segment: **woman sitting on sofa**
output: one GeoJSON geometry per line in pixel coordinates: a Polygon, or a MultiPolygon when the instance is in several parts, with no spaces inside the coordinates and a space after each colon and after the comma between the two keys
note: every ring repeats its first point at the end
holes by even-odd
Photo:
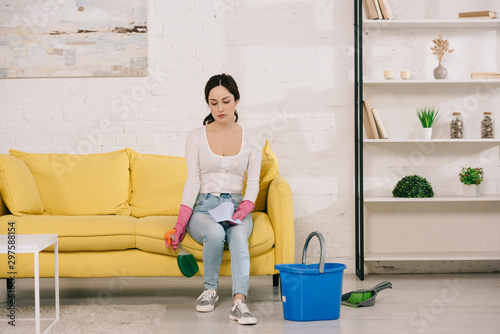
{"type": "Polygon", "coordinates": [[[238,124],[238,114],[236,110],[240,97],[236,82],[230,75],[220,74],[210,78],[205,87],[205,99],[210,109],[210,114],[204,119],[203,126],[194,130],[188,135],[186,143],[186,160],[188,175],[177,220],[175,238],[172,242],[174,250],[183,238],[186,230],[198,242],[203,245],[204,281],[204,291],[197,300],[196,310],[200,312],[211,312],[219,298],[217,293],[219,274],[225,243],[228,243],[231,256],[232,287],[233,303],[229,317],[241,324],[257,324],[257,318],[252,315],[245,303],[249,287],[250,259],[248,245],[248,239],[253,229],[252,212],[259,190],[259,180],[262,154],[260,146],[254,144],[254,138],[238,124]],[[234,224],[228,221],[217,223],[210,217],[208,211],[227,201],[231,201],[236,209],[231,219],[241,221],[241,224],[234,224]],[[242,192],[246,173],[247,179],[244,198],[242,192]]]}

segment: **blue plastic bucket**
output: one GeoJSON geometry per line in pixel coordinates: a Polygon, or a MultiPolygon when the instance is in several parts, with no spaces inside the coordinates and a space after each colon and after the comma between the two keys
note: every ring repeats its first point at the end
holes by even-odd
{"type": "Polygon", "coordinates": [[[342,292],[343,272],[346,267],[344,264],[336,263],[324,263],[325,250],[323,246],[324,239],[321,234],[317,232],[313,232],[308,238],[305,245],[303,255],[303,262],[305,262],[307,247],[309,241],[312,236],[318,236],[322,250],[321,255],[320,263],[314,264],[281,264],[275,265],[275,269],[280,270],[281,290],[284,316],[285,320],[300,321],[334,320],[339,318],[340,312],[342,292]]]}

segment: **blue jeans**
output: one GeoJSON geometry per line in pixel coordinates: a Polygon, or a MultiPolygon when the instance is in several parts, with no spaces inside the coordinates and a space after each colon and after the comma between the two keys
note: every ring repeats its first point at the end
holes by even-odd
{"type": "Polygon", "coordinates": [[[220,223],[216,222],[209,216],[208,211],[216,207],[221,203],[229,201],[233,203],[236,210],[243,199],[242,195],[238,193],[224,194],[217,196],[210,194],[204,194],[200,193],[197,198],[193,208],[193,212],[186,229],[189,234],[199,243],[203,245],[204,281],[204,287],[207,289],[217,289],[219,282],[219,273],[222,260],[225,243],[228,243],[231,256],[231,263],[232,279],[233,285],[232,290],[233,296],[238,293],[248,296],[249,285],[250,259],[248,245],[248,239],[253,229],[253,221],[250,213],[242,221],[242,225],[231,225],[224,222],[220,223]]]}

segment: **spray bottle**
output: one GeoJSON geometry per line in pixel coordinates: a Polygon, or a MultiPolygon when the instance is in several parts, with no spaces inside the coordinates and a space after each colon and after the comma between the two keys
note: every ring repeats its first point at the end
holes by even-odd
{"type": "MultiPolygon", "coordinates": [[[[184,276],[189,278],[196,274],[199,270],[199,268],[195,258],[189,251],[182,247],[180,242],[177,249],[177,260],[178,266],[181,272],[184,276]]],[[[165,242],[169,246],[171,246],[171,242],[175,240],[176,229],[173,229],[166,232],[164,236],[165,242]]]]}

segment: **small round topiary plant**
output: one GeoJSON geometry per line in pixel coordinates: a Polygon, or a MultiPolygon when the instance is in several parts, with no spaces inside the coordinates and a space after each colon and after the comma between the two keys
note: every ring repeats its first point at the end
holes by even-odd
{"type": "Polygon", "coordinates": [[[431,184],[424,178],[420,176],[416,175],[411,175],[402,178],[393,189],[392,193],[394,197],[415,198],[422,198],[433,197],[434,193],[431,184]]]}

